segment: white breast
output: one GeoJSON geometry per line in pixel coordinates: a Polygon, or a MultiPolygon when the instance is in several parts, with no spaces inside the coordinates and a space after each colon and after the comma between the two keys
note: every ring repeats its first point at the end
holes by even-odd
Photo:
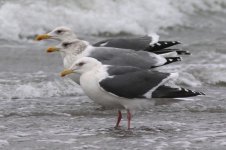
{"type": "Polygon", "coordinates": [[[105,107],[116,108],[121,109],[124,107],[120,104],[119,100],[110,94],[102,90],[99,85],[99,81],[102,75],[100,75],[100,74],[97,70],[93,70],[86,73],[81,76],[80,81],[81,86],[88,97],[94,101],[95,102],[105,107]]]}
{"type": "Polygon", "coordinates": [[[93,51],[93,47],[92,46],[88,46],[83,52],[79,54],[67,52],[64,56],[63,59],[64,68],[68,68],[71,67],[72,64],[79,59],[83,57],[88,57],[91,52],[93,51]]]}
{"type": "Polygon", "coordinates": [[[129,99],[121,97],[118,96],[108,92],[101,88],[99,84],[99,81],[107,76],[107,74],[103,73],[105,71],[101,70],[96,70],[94,69],[90,71],[81,75],[80,80],[80,84],[87,96],[95,102],[105,107],[112,108],[121,109],[126,108],[124,109],[129,109],[131,110],[148,108],[151,104],[152,105],[154,104],[149,102],[151,101],[146,99],[129,99]]]}

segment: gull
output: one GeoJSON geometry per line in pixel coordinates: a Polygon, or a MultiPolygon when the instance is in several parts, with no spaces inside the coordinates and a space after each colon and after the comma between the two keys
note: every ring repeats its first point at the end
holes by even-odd
{"type": "MultiPolygon", "coordinates": [[[[98,47],[112,47],[119,48],[136,50],[137,51],[142,50],[156,53],[157,54],[167,54],[171,56],[175,56],[177,54],[182,55],[182,54],[186,55],[190,55],[190,52],[188,51],[177,49],[164,49],[181,43],[178,41],[159,41],[159,37],[157,34],[153,33],[151,34],[140,37],[124,38],[116,38],[103,40],[93,44],[93,46],[98,47]]],[[[46,39],[54,39],[62,42],[63,41],[77,39],[79,38],[76,35],[70,28],[62,26],[63,27],[58,27],[48,33],[39,35],[36,38],[38,41],[46,39]]]]}
{"type": "MultiPolygon", "coordinates": [[[[58,45],[53,47],[49,47],[46,52],[51,52],[60,51],[61,54],[63,59],[64,68],[67,68],[71,66],[74,62],[80,58],[85,57],[91,57],[96,59],[104,64],[108,65],[125,66],[130,66],[137,67],[143,69],[149,69],[161,66],[172,63],[173,62],[179,61],[182,59],[179,57],[168,57],[166,58],[160,55],[153,53],[145,51],[136,51],[127,49],[123,49],[110,47],[95,47],[89,44],[87,41],[77,39],[75,40],[71,40],[65,41],[58,45]]],[[[78,78],[77,76],[72,79],[77,83],[79,83],[78,78]]]]}
{"type": "MultiPolygon", "coordinates": [[[[124,109],[127,111],[127,125],[128,129],[132,128],[130,124],[132,116],[131,110],[132,111],[139,108],[141,109],[145,107],[149,101],[150,102],[152,98],[155,98],[153,94],[160,86],[167,82],[171,80],[175,80],[179,74],[175,73],[165,73],[154,71],[149,69],[145,70],[136,67],[128,66],[119,66],[105,65],[96,59],[89,57],[83,57],[74,62],[71,67],[61,72],[62,77],[72,73],[80,74],[80,84],[87,96],[95,102],[107,108],[107,107],[118,109],[118,118],[115,127],[119,127],[120,122],[122,117],[121,110],[124,109]]],[[[181,88],[177,88],[179,94],[175,97],[184,97],[185,94],[188,98],[190,92],[190,96],[199,95],[204,95],[204,93],[199,92],[195,92],[187,89],[181,88]]],[[[164,93],[164,91],[161,92],[164,93]]]]}
{"type": "MultiPolygon", "coordinates": [[[[49,47],[46,52],[54,52],[58,51],[61,53],[63,60],[64,68],[68,68],[77,60],[83,57],[92,57],[97,59],[104,64],[108,65],[123,66],[131,66],[136,67],[142,69],[148,69],[157,67],[174,62],[180,60],[180,58],[178,59],[177,57],[173,58],[165,58],[159,55],[150,52],[142,51],[134,51],[126,49],[122,49],[107,47],[94,47],[87,42],[88,41],[79,40],[75,40],[71,41],[63,42],[57,46],[53,47],[49,47]]],[[[178,94],[178,92],[177,88],[173,88],[165,85],[164,86],[160,86],[154,93],[155,97],[162,98],[172,98],[180,94],[180,90],[178,94]],[[165,91],[164,93],[161,91],[165,91]]],[[[81,76],[78,74],[71,74],[73,75],[69,75],[69,76],[72,80],[78,84],[80,84],[79,77],[81,76]]],[[[192,92],[188,95],[191,96],[192,92]]],[[[195,93],[194,96],[196,95],[195,93]]]]}

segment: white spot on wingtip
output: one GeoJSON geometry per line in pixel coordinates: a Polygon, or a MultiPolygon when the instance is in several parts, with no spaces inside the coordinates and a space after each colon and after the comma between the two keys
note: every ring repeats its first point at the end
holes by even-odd
{"type": "Polygon", "coordinates": [[[188,92],[189,90],[188,89],[184,89],[184,91],[188,92]]]}
{"type": "Polygon", "coordinates": [[[102,46],[102,47],[107,45],[108,43],[109,42],[105,42],[99,45],[102,46]]]}
{"type": "Polygon", "coordinates": [[[156,43],[156,45],[161,46],[161,44],[160,43],[156,43]]]}

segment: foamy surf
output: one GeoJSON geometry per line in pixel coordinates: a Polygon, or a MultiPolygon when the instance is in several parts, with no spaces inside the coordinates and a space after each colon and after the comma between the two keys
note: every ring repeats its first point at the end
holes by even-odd
{"type": "MultiPolygon", "coordinates": [[[[57,97],[72,96],[78,96],[83,95],[83,93],[80,87],[75,83],[71,80],[66,78],[62,79],[56,75],[37,72],[38,73],[34,73],[28,74],[30,73],[21,74],[15,73],[11,74],[11,78],[9,79],[1,79],[0,82],[0,94],[1,92],[0,98],[3,99],[22,99],[43,98],[57,97]],[[49,81],[50,78],[54,78],[50,80],[49,81]]],[[[5,73],[4,73],[0,75],[1,76],[8,76],[9,78],[9,74],[5,73]]]]}
{"type": "Polygon", "coordinates": [[[5,30],[0,30],[0,39],[6,39],[17,40],[31,37],[37,34],[43,33],[52,29],[57,26],[66,25],[72,28],[77,33],[82,34],[95,35],[108,34],[113,35],[125,33],[132,34],[146,34],[158,31],[165,28],[177,25],[183,25],[187,23],[187,16],[191,14],[193,15],[202,11],[206,11],[221,12],[225,11],[226,1],[222,0],[212,1],[214,0],[198,0],[200,1],[192,0],[187,1],[175,0],[164,0],[160,1],[150,0],[138,0],[140,1],[132,0],[128,1],[124,0],[120,1],[110,0],[107,1],[103,0],[88,0],[78,1],[68,0],[67,2],[54,0],[44,1],[43,0],[39,1],[19,0],[19,1],[14,0],[10,1],[6,1],[0,5],[0,28],[5,30]]]}

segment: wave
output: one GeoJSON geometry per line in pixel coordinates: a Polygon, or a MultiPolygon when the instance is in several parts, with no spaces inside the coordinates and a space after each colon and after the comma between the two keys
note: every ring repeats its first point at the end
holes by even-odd
{"type": "Polygon", "coordinates": [[[186,23],[187,17],[190,14],[197,14],[201,11],[217,12],[215,11],[223,12],[226,5],[226,1],[224,0],[179,0],[163,0],[159,1],[151,0],[129,0],[131,1],[123,0],[82,0],[78,1],[70,0],[66,1],[50,0],[46,1],[42,0],[38,1],[22,0],[12,0],[0,3],[0,28],[4,30],[0,30],[0,39],[10,39],[17,40],[34,36],[36,34],[47,32],[58,26],[65,25],[73,28],[76,33],[93,35],[110,34],[119,34],[123,33],[136,34],[144,34],[158,31],[165,28],[177,25],[182,25],[186,23]]]}
{"type": "Polygon", "coordinates": [[[203,65],[188,65],[185,72],[180,73],[181,77],[181,78],[179,81],[179,83],[184,84],[188,86],[197,87],[197,86],[206,85],[221,87],[226,87],[226,77],[225,79],[226,73],[226,67],[223,63],[222,65],[218,64],[207,64],[203,65]],[[210,71],[211,69],[211,73],[210,71]]]}
{"type": "Polygon", "coordinates": [[[67,78],[61,79],[63,78],[58,77],[58,75],[51,74],[47,74],[43,72],[39,71],[41,72],[31,73],[20,74],[16,73],[1,73],[0,76],[1,77],[0,84],[0,98],[3,99],[25,99],[38,98],[42,98],[70,96],[76,96],[83,95],[83,93],[80,87],[75,83],[71,80],[67,78]],[[5,80],[4,77],[8,77],[5,80]]]}
{"type": "Polygon", "coordinates": [[[226,87],[226,77],[225,79],[226,73],[226,65],[224,64],[208,64],[210,63],[202,64],[187,64],[183,63],[185,64],[166,66],[159,69],[158,70],[166,72],[177,72],[179,73],[179,77],[176,82],[176,84],[183,86],[196,88],[204,86],[221,87],[226,87]]]}

